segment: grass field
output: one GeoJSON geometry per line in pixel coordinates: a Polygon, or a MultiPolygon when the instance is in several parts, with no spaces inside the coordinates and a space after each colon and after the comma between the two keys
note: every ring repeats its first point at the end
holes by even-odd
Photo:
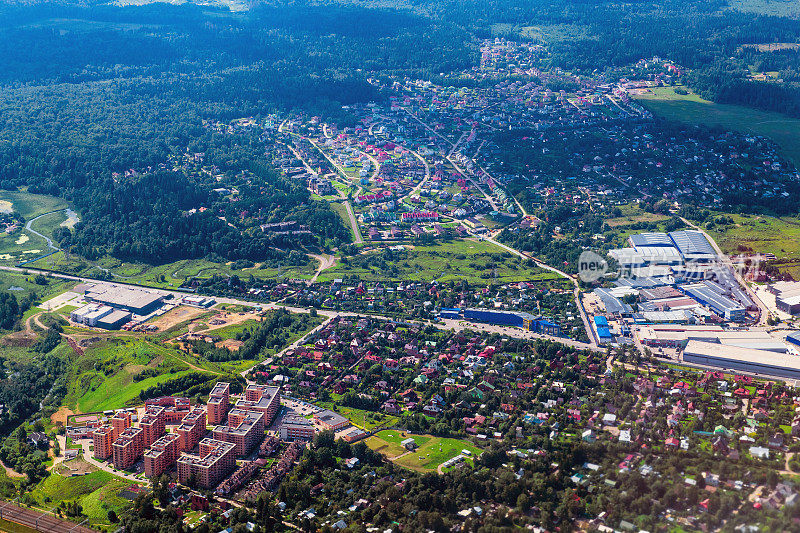
{"type": "Polygon", "coordinates": [[[29,193],[23,190],[18,191],[0,191],[0,201],[4,201],[11,202],[14,210],[22,215],[27,221],[45,213],[61,209],[65,209],[70,206],[67,201],[56,197],[29,193]]]}
{"type": "Polygon", "coordinates": [[[382,425],[392,425],[398,422],[398,417],[386,415],[382,413],[363,410],[341,406],[335,406],[329,402],[321,402],[319,406],[333,410],[344,416],[350,420],[352,424],[368,431],[370,431],[382,425]]]}
{"type": "Polygon", "coordinates": [[[644,211],[637,204],[630,204],[619,207],[623,215],[609,219],[604,222],[609,228],[619,228],[643,222],[648,223],[656,223],[665,221],[670,219],[670,217],[656,213],[652,213],[644,211]]]}
{"type": "Polygon", "coordinates": [[[436,471],[440,464],[460,454],[462,450],[469,450],[474,458],[480,454],[482,450],[465,440],[438,437],[427,435],[419,435],[407,433],[396,430],[383,430],[366,440],[366,444],[371,448],[387,456],[397,464],[413,470],[424,472],[429,471],[436,471]],[[413,438],[419,447],[412,452],[407,453],[399,443],[408,438],[413,438]]]}
{"type": "Polygon", "coordinates": [[[491,281],[502,283],[517,281],[557,279],[557,275],[530,265],[519,258],[486,241],[465,240],[426,246],[415,246],[401,252],[383,250],[370,252],[348,259],[347,263],[339,261],[334,268],[324,271],[319,278],[321,282],[349,276],[357,276],[363,281],[395,280],[399,279],[416,281],[437,280],[444,282],[452,280],[466,280],[471,283],[486,284],[491,281]]]}
{"type": "Polygon", "coordinates": [[[668,120],[696,125],[717,126],[736,131],[768,137],[778,144],[783,154],[800,166],[800,145],[797,141],[800,131],[800,119],[793,118],[777,113],[757,110],[742,106],[722,104],[718,104],[705,100],[693,93],[685,95],[677,94],[672,87],[653,88],[650,93],[635,96],[641,103],[656,115],[668,120]]]}
{"type": "Polygon", "coordinates": [[[109,256],[103,258],[95,263],[89,263],[73,256],[65,257],[62,251],[27,265],[33,268],[38,268],[65,272],[77,275],[96,276],[101,273],[98,268],[106,269],[112,273],[116,280],[159,288],[176,288],[188,279],[195,277],[202,278],[210,278],[215,275],[247,277],[252,274],[256,278],[266,279],[285,278],[307,279],[313,276],[317,263],[311,259],[305,266],[292,266],[280,268],[260,267],[257,263],[255,268],[236,270],[228,264],[214,263],[203,259],[189,260],[182,260],[171,263],[159,265],[125,262],[109,256]]]}
{"type": "Polygon", "coordinates": [[[788,217],[777,218],[768,216],[744,215],[735,215],[725,215],[732,218],[734,223],[715,227],[707,231],[716,241],[725,253],[736,254],[740,245],[745,246],[757,252],[768,253],[773,253],[779,258],[800,259],[800,219],[788,217]]]}
{"type": "Polygon", "coordinates": [[[42,508],[53,508],[63,501],[77,501],[83,508],[83,513],[88,517],[91,524],[96,525],[108,525],[108,511],[113,510],[118,514],[130,505],[129,501],[119,496],[119,492],[132,484],[128,481],[118,478],[107,472],[99,470],[82,476],[66,477],[59,474],[53,473],[38,484],[30,494],[42,508]]]}
{"type": "MultiPolygon", "coordinates": [[[[83,356],[73,365],[69,391],[64,402],[74,410],[84,412],[99,411],[121,407],[132,401],[137,401],[139,393],[148,387],[201,370],[206,368],[189,366],[201,363],[187,363],[182,352],[141,339],[116,338],[98,342],[88,348],[83,356]],[[133,377],[145,370],[159,373],[136,382],[133,377]]],[[[208,378],[212,379],[217,372],[207,372],[208,378]]]]}

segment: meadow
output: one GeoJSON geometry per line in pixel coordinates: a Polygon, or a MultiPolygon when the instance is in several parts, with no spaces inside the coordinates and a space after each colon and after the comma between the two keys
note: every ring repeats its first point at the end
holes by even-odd
{"type": "Polygon", "coordinates": [[[366,444],[372,449],[378,451],[386,456],[397,464],[410,469],[422,472],[436,471],[442,463],[460,454],[464,450],[468,450],[476,458],[482,450],[467,440],[412,434],[397,430],[383,430],[366,440],[366,444]],[[416,450],[407,453],[400,443],[407,438],[413,438],[418,446],[416,450]]]}
{"type": "Polygon", "coordinates": [[[762,111],[742,106],[715,103],[704,99],[690,91],[685,95],[679,94],[671,87],[658,87],[645,94],[635,96],[637,100],[654,114],[671,121],[680,122],[694,125],[717,126],[739,132],[771,138],[779,147],[783,155],[793,161],[796,165],[800,165],[800,144],[796,141],[800,133],[800,119],[792,118],[779,113],[762,111]]]}
{"type": "Polygon", "coordinates": [[[428,281],[437,280],[441,282],[465,280],[471,283],[484,285],[492,281],[503,283],[518,281],[537,281],[559,278],[557,275],[534,266],[488,242],[469,239],[422,246],[408,244],[403,252],[384,249],[366,252],[339,262],[334,267],[323,272],[319,277],[319,281],[329,281],[354,275],[363,281],[407,280],[412,281],[428,281]]]}
{"type": "Polygon", "coordinates": [[[149,387],[196,372],[206,375],[209,380],[220,373],[187,361],[181,352],[143,339],[118,337],[93,343],[72,366],[68,393],[63,403],[75,411],[86,412],[99,411],[118,408],[139,402],[139,393],[149,387]],[[137,381],[136,376],[143,372],[148,376],[137,381]]]}

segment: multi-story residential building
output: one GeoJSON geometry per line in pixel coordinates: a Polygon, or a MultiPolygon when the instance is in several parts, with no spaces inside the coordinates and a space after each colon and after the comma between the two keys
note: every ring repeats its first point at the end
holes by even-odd
{"type": "Polygon", "coordinates": [[[115,438],[121,434],[126,428],[131,427],[132,423],[132,416],[130,412],[124,411],[117,411],[111,419],[111,424],[114,429],[115,434],[115,438]]]}
{"type": "Polygon", "coordinates": [[[211,488],[217,485],[228,475],[232,472],[236,465],[236,448],[235,444],[208,438],[204,438],[199,444],[199,455],[183,453],[177,461],[178,481],[183,484],[187,484],[193,477],[198,487],[211,488]]]}
{"type": "Polygon", "coordinates": [[[217,382],[211,392],[207,405],[207,417],[208,423],[214,425],[221,424],[225,419],[229,406],[229,383],[221,382],[217,382]]]}
{"type": "Polygon", "coordinates": [[[206,431],[206,411],[201,407],[195,407],[188,413],[174,431],[180,437],[179,445],[180,451],[190,451],[200,442],[206,431]]]}
{"type": "Polygon", "coordinates": [[[98,460],[103,460],[107,459],[113,455],[113,448],[112,446],[117,436],[114,431],[114,427],[109,425],[104,425],[95,429],[92,434],[93,442],[94,458],[98,460]]]}
{"type": "Polygon", "coordinates": [[[158,398],[150,399],[145,401],[145,407],[157,406],[165,408],[164,415],[165,424],[178,424],[191,409],[191,402],[189,398],[183,397],[164,396],[158,398]]]}
{"type": "Polygon", "coordinates": [[[131,467],[142,455],[144,447],[143,444],[143,437],[144,431],[140,428],[128,427],[117,438],[112,445],[113,451],[113,461],[116,468],[121,469],[125,469],[131,467]]]}
{"type": "Polygon", "coordinates": [[[159,406],[149,406],[145,408],[145,412],[142,417],[139,426],[143,432],[143,448],[148,447],[160,437],[164,434],[165,428],[164,408],[159,406]]]}
{"type": "Polygon", "coordinates": [[[179,447],[180,437],[174,433],[169,433],[156,440],[144,454],[144,470],[147,477],[151,479],[161,474],[170,468],[171,465],[175,463],[179,455],[179,447]]]}
{"type": "Polygon", "coordinates": [[[236,454],[240,456],[247,455],[264,437],[264,416],[261,412],[255,411],[248,411],[240,409],[231,409],[228,414],[228,420],[227,425],[220,425],[214,428],[213,433],[213,438],[217,440],[234,443],[236,446],[236,454]]]}
{"type": "Polygon", "coordinates": [[[247,386],[245,393],[245,398],[236,402],[236,408],[261,412],[264,416],[263,422],[265,427],[269,427],[278,412],[280,405],[281,396],[279,387],[275,387],[263,385],[252,384],[247,386]]]}
{"type": "Polygon", "coordinates": [[[312,440],[315,433],[314,425],[311,421],[301,416],[291,415],[283,418],[280,429],[280,438],[285,441],[302,440],[312,440]]]}

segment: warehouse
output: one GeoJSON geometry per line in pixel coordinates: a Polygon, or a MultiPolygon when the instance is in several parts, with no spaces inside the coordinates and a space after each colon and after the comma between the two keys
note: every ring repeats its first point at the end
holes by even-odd
{"type": "Polygon", "coordinates": [[[145,315],[154,311],[162,305],[162,296],[151,292],[124,287],[101,285],[96,285],[86,289],[84,297],[87,301],[106,305],[112,307],[126,310],[139,315],[145,315]]]}
{"type": "Polygon", "coordinates": [[[702,284],[695,284],[682,287],[685,293],[693,298],[703,305],[707,306],[717,314],[728,320],[735,321],[740,321],[745,318],[746,308],[737,302],[702,284]]]}
{"type": "Polygon", "coordinates": [[[692,230],[683,230],[669,233],[670,238],[685,260],[705,262],[711,261],[716,258],[716,253],[712,246],[706,238],[700,231],[692,230]]]}
{"type": "Polygon", "coordinates": [[[133,315],[129,311],[119,310],[113,310],[112,312],[97,320],[97,327],[112,330],[118,329],[123,325],[130,321],[133,315]]]}
{"type": "Polygon", "coordinates": [[[800,357],[755,349],[729,346],[692,340],[686,346],[683,353],[683,358],[685,362],[720,368],[726,370],[739,371],[795,379],[800,379],[800,357]]]}
{"type": "Polygon", "coordinates": [[[642,233],[636,234],[630,236],[629,239],[630,244],[635,248],[639,249],[645,247],[673,247],[674,243],[667,234],[658,232],[646,232],[642,233]]]}
{"type": "Polygon", "coordinates": [[[71,320],[76,323],[93,327],[97,326],[97,321],[107,315],[111,314],[114,310],[108,306],[96,304],[88,304],[80,308],[72,311],[70,315],[71,320]]]}
{"type": "Polygon", "coordinates": [[[560,335],[560,327],[552,322],[541,317],[537,317],[529,313],[470,308],[464,310],[464,319],[488,324],[517,327],[531,331],[553,335],[560,335]]]}

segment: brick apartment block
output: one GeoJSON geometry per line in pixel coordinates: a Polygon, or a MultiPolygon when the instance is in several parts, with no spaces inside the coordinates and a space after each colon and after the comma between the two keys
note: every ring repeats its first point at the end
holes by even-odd
{"type": "Polygon", "coordinates": [[[245,398],[236,402],[236,408],[241,409],[261,412],[264,416],[263,422],[265,427],[269,427],[277,413],[280,407],[281,394],[279,387],[252,384],[247,386],[245,393],[245,398]]]}
{"type": "Polygon", "coordinates": [[[207,405],[207,415],[208,423],[214,425],[221,424],[224,420],[229,408],[229,383],[217,382],[211,392],[207,405]]]}
{"type": "Polygon", "coordinates": [[[170,468],[176,461],[180,453],[179,448],[180,437],[174,433],[169,433],[156,440],[144,454],[144,467],[145,475],[151,479],[161,474],[170,468]]]}
{"type": "Polygon", "coordinates": [[[234,444],[213,439],[205,438],[199,444],[200,448],[198,455],[182,453],[177,462],[178,481],[185,485],[193,474],[199,487],[206,488],[211,488],[216,486],[236,468],[236,448],[234,444]]]}
{"type": "Polygon", "coordinates": [[[229,411],[227,425],[220,425],[215,427],[213,431],[213,438],[217,440],[233,443],[236,447],[236,454],[240,456],[246,456],[264,437],[264,416],[261,412],[255,411],[248,411],[236,408],[229,411]]]}

